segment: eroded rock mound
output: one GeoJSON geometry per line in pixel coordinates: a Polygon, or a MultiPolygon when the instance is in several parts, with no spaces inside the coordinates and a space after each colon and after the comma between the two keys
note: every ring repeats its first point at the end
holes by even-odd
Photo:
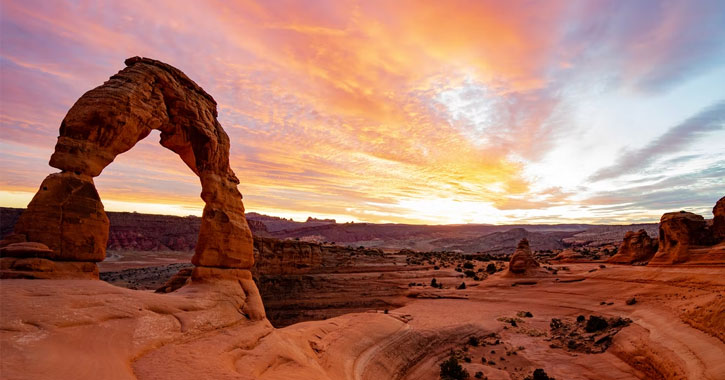
{"type": "Polygon", "coordinates": [[[587,258],[579,252],[578,252],[570,248],[562,251],[551,260],[563,263],[576,262],[587,258]]]}
{"type": "MultiPolygon", "coordinates": [[[[49,175],[15,226],[14,234],[2,242],[1,246],[25,242],[40,243],[48,247],[48,251],[35,253],[36,258],[60,261],[78,261],[92,264],[104,260],[110,225],[92,180],[118,155],[129,150],[155,128],[161,131],[161,145],[175,152],[200,179],[202,187],[201,196],[205,203],[198,240],[192,262],[198,266],[243,269],[251,268],[254,260],[252,236],[244,215],[242,197],[237,188],[239,181],[229,165],[229,138],[217,120],[217,111],[214,99],[178,69],[161,62],[145,58],[134,57],[126,60],[126,67],[102,85],[84,94],[71,108],[61,124],[57,143],[49,164],[62,172],[49,175]]],[[[12,249],[3,249],[2,256],[21,257],[12,249]]],[[[11,268],[10,264],[3,263],[3,268],[11,268]]]]}
{"type": "Polygon", "coordinates": [[[673,264],[682,263],[688,260],[689,256],[689,250],[694,246],[702,245],[707,239],[706,220],[701,216],[689,212],[682,211],[678,212],[667,213],[662,216],[660,221],[658,250],[650,263],[657,264],[673,264]]]}
{"type": "Polygon", "coordinates": [[[628,264],[638,262],[644,262],[650,260],[654,255],[657,250],[657,240],[651,239],[644,229],[640,229],[638,232],[628,231],[625,235],[617,254],[607,261],[611,263],[628,264]]]}
{"type": "Polygon", "coordinates": [[[518,274],[525,274],[539,268],[539,263],[534,259],[527,239],[523,238],[519,243],[515,251],[510,260],[508,269],[509,273],[518,274]]]}

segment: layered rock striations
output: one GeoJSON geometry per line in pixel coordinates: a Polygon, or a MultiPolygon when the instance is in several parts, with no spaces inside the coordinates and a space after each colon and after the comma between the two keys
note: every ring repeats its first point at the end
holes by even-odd
{"type": "MultiPolygon", "coordinates": [[[[154,129],[161,131],[161,145],[175,152],[200,179],[202,187],[201,197],[205,203],[198,239],[192,261],[197,267],[223,268],[247,271],[254,263],[252,235],[244,215],[242,197],[237,188],[239,182],[229,164],[229,138],[217,120],[216,101],[178,69],[156,60],[134,57],[126,60],[126,67],[102,85],[84,94],[72,107],[61,123],[58,140],[49,164],[62,171],[47,177],[26,210],[20,217],[11,236],[2,241],[3,273],[19,259],[40,259],[58,262],[82,262],[91,265],[104,259],[109,233],[109,222],[93,181],[118,155],[129,150],[154,129]],[[27,253],[14,244],[38,243],[48,247],[27,253]]],[[[251,278],[245,272],[230,274],[232,279],[251,278]]],[[[200,276],[217,270],[196,270],[200,276]]],[[[216,272],[211,278],[221,277],[216,272]]]]}
{"type": "Polygon", "coordinates": [[[616,254],[607,261],[611,263],[630,264],[640,262],[645,262],[649,260],[653,257],[657,250],[658,245],[657,240],[651,238],[644,229],[640,229],[638,232],[628,231],[625,235],[623,240],[616,254]]]}
{"type": "Polygon", "coordinates": [[[264,238],[255,236],[254,240],[255,256],[255,272],[267,275],[279,275],[302,274],[309,272],[311,269],[319,267],[322,263],[322,253],[323,247],[321,244],[292,240],[281,240],[269,238],[264,238]]]}

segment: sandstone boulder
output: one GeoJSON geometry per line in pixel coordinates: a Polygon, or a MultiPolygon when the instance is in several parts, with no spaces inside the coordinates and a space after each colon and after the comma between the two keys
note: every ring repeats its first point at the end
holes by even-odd
{"type": "Polygon", "coordinates": [[[689,212],[682,211],[667,213],[662,216],[660,221],[658,250],[650,262],[650,264],[674,264],[686,262],[689,258],[689,250],[694,246],[698,246],[702,245],[710,240],[708,232],[706,228],[707,223],[703,217],[689,212]]]}
{"type": "Polygon", "coordinates": [[[623,241],[618,249],[618,253],[609,259],[608,262],[612,263],[627,264],[638,262],[644,262],[650,260],[654,255],[657,250],[657,241],[651,238],[643,228],[636,232],[628,231],[625,235],[623,241]]]}
{"type": "Polygon", "coordinates": [[[534,259],[527,239],[523,238],[519,243],[514,253],[511,257],[509,264],[508,271],[514,274],[524,274],[532,270],[535,270],[539,268],[539,263],[534,259]]]}

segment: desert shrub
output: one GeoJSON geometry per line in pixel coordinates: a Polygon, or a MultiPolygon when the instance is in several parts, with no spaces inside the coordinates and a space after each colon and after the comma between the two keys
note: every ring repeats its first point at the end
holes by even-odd
{"type": "Polygon", "coordinates": [[[531,376],[527,376],[524,380],[555,380],[553,377],[549,377],[543,369],[539,368],[535,370],[531,376]]]}
{"type": "Polygon", "coordinates": [[[576,321],[579,323],[581,323],[585,321],[587,319],[582,315],[578,315],[576,321]]]}
{"type": "Polygon", "coordinates": [[[593,315],[588,318],[585,328],[585,331],[589,332],[593,332],[600,331],[606,329],[609,325],[605,318],[593,315]]]}
{"type": "Polygon", "coordinates": [[[474,268],[474,264],[472,262],[468,261],[463,264],[463,268],[468,269],[472,269],[474,268]]]}
{"type": "Polygon", "coordinates": [[[479,371],[475,373],[474,377],[478,379],[482,379],[483,377],[483,372],[479,371]]]}
{"type": "Polygon", "coordinates": [[[431,281],[430,286],[435,288],[436,287],[438,286],[436,278],[433,278],[431,281]]]}
{"type": "Polygon", "coordinates": [[[563,324],[561,320],[553,317],[550,323],[550,328],[553,330],[560,328],[564,325],[563,324]]]}
{"type": "Polygon", "coordinates": [[[488,264],[486,268],[486,272],[490,274],[494,274],[496,272],[496,268],[495,264],[491,263],[489,264],[488,264]]]}
{"type": "Polygon", "coordinates": [[[469,373],[461,366],[453,353],[452,353],[447,360],[440,364],[440,378],[443,380],[464,380],[470,377],[469,373]]]}
{"type": "Polygon", "coordinates": [[[479,338],[475,336],[470,336],[467,343],[472,346],[479,346],[480,342],[479,338]]]}
{"type": "Polygon", "coordinates": [[[464,273],[465,276],[471,278],[472,278],[476,276],[476,272],[475,272],[472,270],[466,270],[464,273]]]}
{"type": "Polygon", "coordinates": [[[437,264],[435,267],[434,265],[434,270],[439,270],[440,268],[437,264]]]}
{"type": "Polygon", "coordinates": [[[456,288],[459,289],[466,289],[466,285],[465,282],[463,282],[456,288]]]}

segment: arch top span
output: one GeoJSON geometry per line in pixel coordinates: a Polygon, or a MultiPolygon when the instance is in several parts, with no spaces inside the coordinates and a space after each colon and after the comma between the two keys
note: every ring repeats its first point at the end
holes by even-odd
{"type": "Polygon", "coordinates": [[[62,121],[57,142],[49,164],[62,171],[47,177],[15,226],[14,235],[3,241],[2,256],[32,257],[71,262],[95,262],[104,260],[109,223],[93,181],[119,154],[126,152],[155,129],[161,132],[160,144],[179,155],[185,164],[199,177],[202,187],[201,197],[205,203],[199,238],[192,262],[197,266],[244,269],[253,266],[253,250],[252,235],[245,218],[242,197],[237,188],[239,181],[229,164],[230,139],[217,119],[217,104],[213,97],[179,70],[165,63],[148,58],[132,57],[125,61],[126,67],[100,86],[88,91],[76,101],[62,121]]]}

